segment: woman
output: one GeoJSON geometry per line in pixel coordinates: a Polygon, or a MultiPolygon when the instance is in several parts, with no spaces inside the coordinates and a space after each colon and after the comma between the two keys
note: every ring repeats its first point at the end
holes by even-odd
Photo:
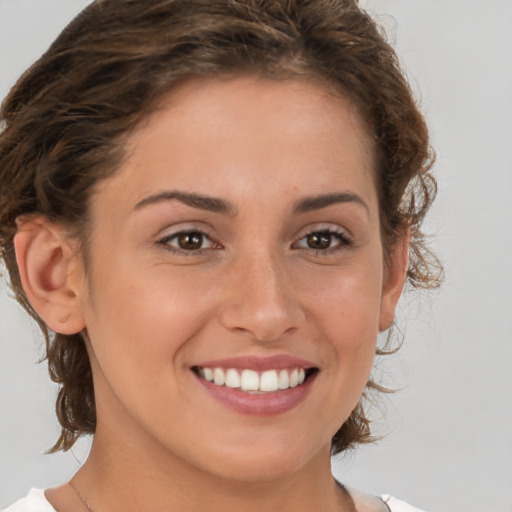
{"type": "Polygon", "coordinates": [[[369,378],[379,333],[392,327],[395,307],[406,280],[413,286],[435,286],[436,270],[422,241],[421,223],[435,193],[427,131],[392,51],[371,19],[352,0],[312,1],[274,0],[96,0],[73,21],[41,59],[21,78],[2,105],[3,130],[0,136],[0,232],[2,253],[16,297],[45,333],[51,376],[61,387],[56,408],[63,431],[53,450],[68,450],[80,435],[94,435],[90,456],[71,481],[58,488],[32,492],[8,511],[220,510],[303,510],[342,511],[415,510],[398,500],[357,495],[332,479],[329,456],[372,439],[363,403],[366,392],[379,387],[369,378]]]}

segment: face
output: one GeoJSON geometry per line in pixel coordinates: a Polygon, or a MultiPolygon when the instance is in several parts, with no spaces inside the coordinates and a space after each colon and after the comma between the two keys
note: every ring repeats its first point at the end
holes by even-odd
{"type": "Polygon", "coordinates": [[[377,199],[365,129],[355,109],[345,99],[330,94],[324,86],[312,82],[259,80],[248,77],[226,80],[190,81],[172,92],[153,115],[130,137],[128,156],[117,174],[101,183],[91,202],[92,234],[82,305],[94,375],[98,418],[97,437],[131,439],[130,447],[139,446],[203,471],[232,478],[252,480],[288,474],[329,453],[331,438],[350,414],[365,387],[372,364],[378,331],[391,313],[397,298],[385,281],[377,199]]]}

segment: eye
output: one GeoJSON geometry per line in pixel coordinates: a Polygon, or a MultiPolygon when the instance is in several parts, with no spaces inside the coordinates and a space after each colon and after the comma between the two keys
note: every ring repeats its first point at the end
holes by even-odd
{"type": "Polygon", "coordinates": [[[328,232],[315,232],[317,233],[312,233],[306,236],[306,242],[309,248],[313,249],[322,250],[330,249],[334,238],[332,234],[328,232]]]}
{"type": "Polygon", "coordinates": [[[347,248],[351,245],[351,241],[345,233],[330,229],[323,229],[309,232],[293,245],[295,248],[308,249],[318,252],[330,253],[330,252],[347,248]]]}
{"type": "Polygon", "coordinates": [[[190,230],[186,231],[183,231],[169,235],[161,239],[158,243],[164,245],[170,249],[179,252],[190,252],[199,251],[202,249],[214,248],[215,246],[214,242],[203,232],[195,230],[190,230]]]}

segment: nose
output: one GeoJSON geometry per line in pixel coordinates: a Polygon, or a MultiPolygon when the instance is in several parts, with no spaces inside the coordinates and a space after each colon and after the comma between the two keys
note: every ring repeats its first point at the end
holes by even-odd
{"type": "Polygon", "coordinates": [[[264,255],[260,254],[254,256],[248,261],[240,262],[236,267],[231,269],[230,276],[227,280],[226,298],[221,313],[221,322],[228,330],[251,334],[257,341],[275,341],[285,334],[295,331],[306,318],[293,287],[289,274],[285,265],[272,255],[264,255]]]}

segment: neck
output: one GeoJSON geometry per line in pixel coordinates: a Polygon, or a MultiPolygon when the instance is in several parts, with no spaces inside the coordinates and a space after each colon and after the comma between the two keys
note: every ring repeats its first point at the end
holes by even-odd
{"type": "Polygon", "coordinates": [[[145,445],[143,450],[138,450],[136,443],[124,444],[121,438],[113,441],[111,436],[103,436],[100,429],[96,434],[89,458],[71,482],[87,502],[93,512],[138,511],[166,512],[174,510],[189,512],[239,511],[250,512],[293,510],[297,512],[309,512],[314,509],[329,512],[350,512],[354,510],[349,496],[336,483],[331,475],[329,447],[294,471],[270,478],[243,480],[228,478],[203,471],[171,454],[162,453],[162,448],[145,445]]]}

